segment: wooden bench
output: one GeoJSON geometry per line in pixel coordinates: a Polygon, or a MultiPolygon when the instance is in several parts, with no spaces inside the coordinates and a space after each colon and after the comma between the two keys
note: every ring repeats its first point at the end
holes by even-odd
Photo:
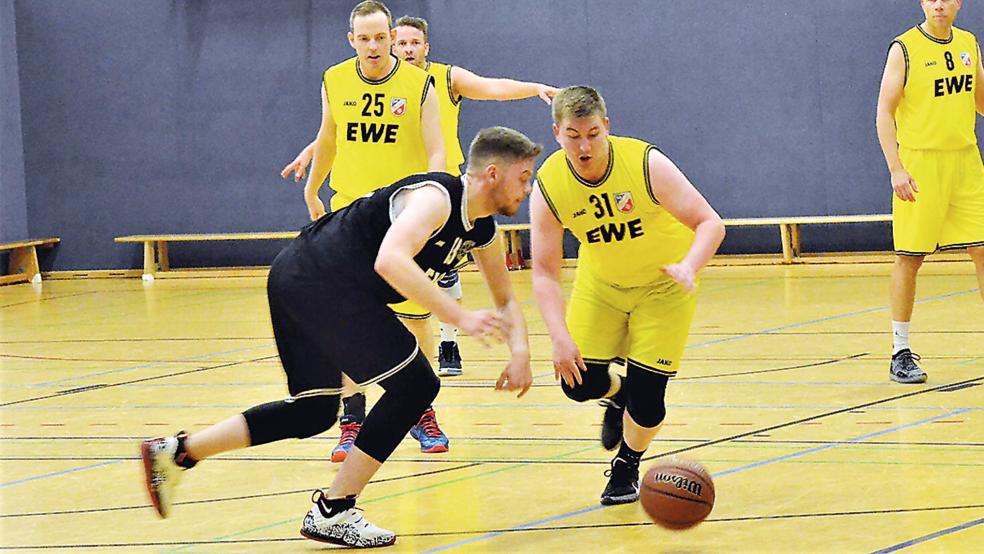
{"type": "Polygon", "coordinates": [[[9,251],[8,275],[0,275],[0,285],[21,282],[41,283],[41,278],[36,249],[37,247],[50,248],[60,242],[60,238],[52,238],[32,239],[15,242],[0,244],[0,251],[9,251]]]}
{"type": "Polygon", "coordinates": [[[168,253],[168,243],[173,242],[230,241],[259,240],[280,240],[293,239],[298,235],[299,231],[284,231],[280,232],[249,232],[235,233],[136,235],[117,237],[113,240],[118,243],[143,243],[144,261],[143,276],[144,280],[152,280],[159,271],[166,272],[171,271],[168,253]]]}
{"type": "MultiPolygon", "coordinates": [[[[782,251],[782,264],[792,264],[802,255],[799,226],[804,225],[823,225],[849,223],[892,222],[892,214],[866,214],[864,215],[807,216],[748,218],[732,218],[723,220],[726,227],[761,226],[779,226],[782,251]]],[[[506,264],[509,269],[521,269],[529,266],[523,254],[520,231],[529,231],[531,225],[526,223],[498,225],[506,247],[506,264]]]]}

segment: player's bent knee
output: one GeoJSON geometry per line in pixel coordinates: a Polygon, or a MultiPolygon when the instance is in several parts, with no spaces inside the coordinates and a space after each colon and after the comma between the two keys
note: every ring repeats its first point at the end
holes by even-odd
{"type": "Polygon", "coordinates": [[[561,381],[562,389],[567,397],[577,402],[584,402],[590,400],[601,399],[607,394],[611,386],[611,378],[608,371],[608,363],[586,363],[587,371],[581,373],[582,382],[573,386],[568,386],[566,382],[561,381]]]}
{"type": "Polygon", "coordinates": [[[253,407],[243,412],[251,436],[251,445],[255,446],[289,438],[307,438],[321,433],[331,428],[337,419],[339,404],[339,395],[322,395],[316,396],[272,402],[253,407]]]}
{"type": "Polygon", "coordinates": [[[665,395],[668,377],[646,369],[629,360],[627,364],[627,371],[626,380],[623,386],[627,388],[627,411],[634,421],[643,428],[655,428],[662,423],[666,416],[665,395]]]}

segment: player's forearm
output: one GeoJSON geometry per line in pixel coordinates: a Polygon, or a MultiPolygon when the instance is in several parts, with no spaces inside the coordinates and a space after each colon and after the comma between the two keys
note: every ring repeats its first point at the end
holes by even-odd
{"type": "Polygon", "coordinates": [[[717,251],[725,236],[725,228],[719,217],[713,217],[703,221],[696,226],[694,238],[688,253],[682,262],[692,267],[695,274],[704,268],[717,251]]]}
{"type": "Polygon", "coordinates": [[[313,152],[312,165],[304,189],[305,198],[310,198],[317,195],[320,189],[331,170],[336,152],[333,141],[320,141],[317,139],[308,146],[313,152]]]}
{"type": "Polygon", "coordinates": [[[500,312],[504,317],[508,323],[509,334],[508,339],[508,344],[513,357],[522,356],[530,357],[527,328],[520,304],[513,295],[504,306],[500,307],[500,312]]]}
{"type": "Polygon", "coordinates": [[[893,172],[903,168],[899,157],[897,137],[897,129],[893,114],[883,109],[879,109],[876,118],[876,126],[879,140],[889,171],[893,172]]]}
{"type": "Polygon", "coordinates": [[[463,311],[456,301],[433,284],[410,257],[391,253],[380,252],[375,262],[374,268],[379,275],[398,292],[406,298],[422,306],[430,311],[442,321],[450,323],[455,323],[459,321],[463,311]]]}
{"type": "Polygon", "coordinates": [[[533,291],[540,312],[546,324],[552,340],[569,335],[565,319],[565,303],[562,286],[558,277],[547,275],[538,275],[534,270],[533,281],[533,291]]]}
{"type": "Polygon", "coordinates": [[[474,96],[465,96],[476,100],[497,100],[501,101],[521,99],[537,96],[540,85],[536,83],[520,81],[502,78],[486,78],[479,89],[473,91],[474,96]]]}
{"type": "Polygon", "coordinates": [[[429,153],[428,158],[428,172],[442,172],[447,171],[447,167],[446,156],[443,147],[438,151],[429,153]]]}

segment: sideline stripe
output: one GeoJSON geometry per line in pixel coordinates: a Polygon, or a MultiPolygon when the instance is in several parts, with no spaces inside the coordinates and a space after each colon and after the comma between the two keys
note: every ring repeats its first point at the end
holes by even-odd
{"type": "Polygon", "coordinates": [[[876,551],[872,554],[885,554],[893,552],[952,533],[973,527],[984,523],[984,518],[973,521],[967,522],[963,524],[948,528],[901,543],[876,551]]]}
{"type": "Polygon", "coordinates": [[[77,467],[66,470],[36,476],[22,479],[0,484],[0,488],[11,486],[42,479],[94,468],[95,468],[130,460],[113,460],[86,466],[77,467]]]}

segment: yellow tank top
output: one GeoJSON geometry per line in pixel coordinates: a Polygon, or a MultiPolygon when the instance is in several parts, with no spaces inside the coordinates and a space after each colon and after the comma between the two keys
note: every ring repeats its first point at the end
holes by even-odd
{"type": "Polygon", "coordinates": [[[940,40],[928,34],[917,25],[894,40],[902,46],[906,62],[906,72],[903,96],[896,110],[897,138],[900,145],[911,149],[956,150],[976,145],[975,125],[976,121],[975,87],[980,85],[975,79],[980,53],[974,34],[954,27],[949,40],[940,40]]]}
{"type": "Polygon", "coordinates": [[[561,149],[548,157],[537,172],[537,184],[558,221],[579,240],[578,271],[586,270],[616,287],[632,287],[649,285],[666,279],[660,268],[684,259],[692,242],[694,233],[665,210],[651,192],[648,167],[649,154],[655,147],[641,140],[625,137],[609,136],[609,164],[605,174],[597,184],[588,182],[577,176],[561,149]]]}
{"type": "Polygon", "coordinates": [[[451,77],[451,65],[432,62],[428,62],[426,70],[435,80],[435,89],[438,94],[442,132],[445,145],[447,164],[447,172],[456,176],[461,175],[461,169],[464,159],[458,134],[458,124],[461,98],[454,95],[451,77]]]}
{"type": "Polygon", "coordinates": [[[332,116],[336,124],[336,156],[330,174],[330,187],[352,198],[358,198],[411,174],[425,172],[428,162],[422,133],[421,118],[422,104],[426,87],[430,81],[428,74],[415,66],[397,60],[392,71],[386,76],[376,81],[365,78],[359,69],[357,56],[326,69],[323,79],[332,116]]]}

